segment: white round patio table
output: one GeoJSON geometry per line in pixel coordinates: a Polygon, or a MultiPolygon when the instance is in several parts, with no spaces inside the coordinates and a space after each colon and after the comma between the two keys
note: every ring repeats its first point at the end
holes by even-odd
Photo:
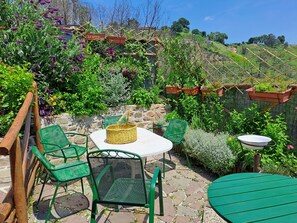
{"type": "Polygon", "coordinates": [[[111,144],[106,142],[106,129],[102,129],[94,132],[90,134],[90,137],[98,149],[111,149],[127,151],[129,152],[138,154],[140,157],[144,158],[161,154],[167,152],[172,149],[173,145],[171,141],[160,136],[148,130],[143,128],[137,127],[137,139],[135,142],[124,144],[111,144]]]}

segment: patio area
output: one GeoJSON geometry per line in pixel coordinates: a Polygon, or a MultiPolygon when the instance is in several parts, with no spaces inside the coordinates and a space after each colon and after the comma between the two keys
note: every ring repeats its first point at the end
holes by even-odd
{"type": "MultiPolygon", "coordinates": [[[[164,222],[171,223],[193,222],[216,223],[224,222],[210,207],[207,200],[207,189],[209,185],[215,178],[202,168],[194,165],[190,170],[186,165],[186,159],[178,153],[172,153],[172,160],[166,160],[166,175],[163,181],[164,216],[159,216],[159,206],[157,200],[155,202],[155,222],[160,223],[164,222]]],[[[58,222],[89,222],[91,213],[91,204],[92,192],[86,179],[85,182],[85,197],[81,192],[80,181],[75,182],[68,187],[67,194],[61,187],[52,211],[52,215],[56,218],[52,217],[51,221],[55,220],[58,222]]],[[[148,219],[148,210],[144,208],[130,207],[125,206],[118,211],[112,206],[109,208],[98,205],[99,214],[95,217],[97,222],[115,223],[146,222],[148,219]]],[[[45,215],[48,208],[49,202],[54,191],[54,186],[47,184],[42,199],[39,204],[37,210],[34,205],[38,198],[40,190],[42,185],[40,183],[35,187],[33,196],[30,201],[29,214],[29,222],[44,222],[45,215]]],[[[146,168],[146,173],[150,176],[156,166],[162,167],[162,155],[149,158],[146,168]]]]}

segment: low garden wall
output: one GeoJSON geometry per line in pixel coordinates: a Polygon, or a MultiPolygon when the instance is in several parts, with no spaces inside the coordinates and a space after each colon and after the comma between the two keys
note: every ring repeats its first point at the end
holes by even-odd
{"type": "MultiPolygon", "coordinates": [[[[61,125],[64,131],[69,132],[78,132],[82,134],[89,134],[99,129],[102,129],[102,125],[104,116],[115,115],[122,115],[126,111],[130,110],[129,122],[136,123],[138,127],[148,128],[152,127],[152,123],[165,116],[166,112],[165,104],[154,104],[148,109],[144,108],[140,106],[133,105],[129,105],[113,107],[109,108],[108,112],[104,114],[100,115],[86,116],[77,116],[71,115],[66,113],[49,117],[41,118],[41,126],[44,127],[48,125],[56,124],[61,125]]],[[[80,144],[84,143],[82,137],[76,136],[73,139],[74,142],[80,144]]],[[[91,149],[95,146],[90,140],[89,144],[89,148],[91,149]]]]}

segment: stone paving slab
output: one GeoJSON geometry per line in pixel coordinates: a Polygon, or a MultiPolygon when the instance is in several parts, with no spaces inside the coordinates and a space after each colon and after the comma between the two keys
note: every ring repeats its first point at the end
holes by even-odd
{"type": "MultiPolygon", "coordinates": [[[[174,153],[171,160],[166,160],[166,175],[163,181],[164,217],[159,215],[159,202],[157,198],[155,201],[155,223],[182,223],[186,222],[193,223],[201,222],[208,223],[222,223],[224,222],[209,206],[207,199],[207,189],[209,185],[215,178],[202,168],[195,166],[190,169],[186,166],[186,160],[178,154],[174,153]]],[[[81,192],[80,181],[75,182],[68,186],[69,190],[66,193],[61,186],[58,192],[58,196],[52,210],[51,222],[75,223],[78,222],[82,223],[90,221],[91,209],[91,203],[92,193],[87,179],[84,180],[85,196],[81,192]]],[[[140,207],[127,207],[125,206],[118,211],[114,206],[109,207],[98,205],[99,212],[96,216],[96,222],[103,223],[139,223],[148,222],[148,209],[140,207]]],[[[54,191],[55,185],[47,183],[41,201],[36,208],[36,204],[42,185],[38,184],[35,188],[30,204],[29,211],[29,223],[44,222],[46,212],[48,209],[49,202],[54,191]]],[[[156,165],[162,169],[162,156],[157,156],[148,160],[146,167],[147,174],[151,176],[156,165]]],[[[5,195],[6,190],[4,182],[0,176],[0,198],[5,195]]],[[[0,162],[0,170],[2,170],[2,164],[6,162],[0,162]]]]}

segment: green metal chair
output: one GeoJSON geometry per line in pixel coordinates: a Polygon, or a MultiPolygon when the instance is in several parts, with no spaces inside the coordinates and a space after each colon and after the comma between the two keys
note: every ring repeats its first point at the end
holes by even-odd
{"type": "Polygon", "coordinates": [[[93,196],[91,220],[91,223],[94,223],[97,211],[97,204],[107,204],[124,205],[141,206],[149,208],[149,223],[154,223],[154,206],[156,185],[158,186],[160,213],[162,217],[164,215],[162,191],[162,180],[160,168],[156,168],[152,180],[146,180],[145,178],[144,171],[141,157],[139,155],[128,152],[115,150],[97,150],[90,152],[87,156],[88,161],[91,171],[91,175],[93,196]],[[158,184],[156,183],[158,179],[158,184]]]}
{"type": "MultiPolygon", "coordinates": [[[[118,124],[117,123],[120,119],[123,116],[119,115],[115,115],[117,116],[105,116],[103,120],[103,126],[104,130],[107,126],[114,124],[118,124]]],[[[126,123],[126,117],[123,117],[123,118],[120,123],[126,123]]]]}
{"type": "MultiPolygon", "coordinates": [[[[183,143],[185,133],[186,133],[187,128],[188,124],[187,121],[180,119],[174,119],[170,120],[168,125],[163,135],[163,137],[169,140],[173,143],[173,146],[181,145],[184,152],[186,156],[187,162],[189,167],[191,168],[191,165],[188,157],[187,152],[183,143]]],[[[163,154],[163,158],[165,161],[165,154],[163,154]]],[[[163,168],[165,168],[165,164],[163,161],[163,168]]],[[[170,160],[171,158],[170,154],[169,152],[170,160]]]]}
{"type": "Polygon", "coordinates": [[[73,132],[67,132],[65,133],[59,125],[52,125],[40,129],[39,132],[38,131],[41,140],[41,144],[42,144],[44,148],[44,152],[49,155],[56,157],[63,158],[65,162],[69,158],[75,158],[80,159],[78,158],[88,151],[88,136],[84,134],[81,134],[73,132]],[[68,140],[67,135],[76,135],[83,136],[85,139],[85,144],[84,146],[80,146],[72,143],[68,140]]]}
{"type": "Polygon", "coordinates": [[[37,205],[39,204],[44,188],[45,185],[49,177],[54,181],[56,181],[56,187],[47,212],[45,222],[47,222],[51,212],[51,209],[55,201],[55,200],[57,193],[58,188],[62,183],[66,183],[75,180],[80,179],[81,181],[82,191],[84,195],[84,190],[82,178],[90,175],[90,169],[87,162],[84,162],[80,160],[76,160],[72,162],[63,163],[54,165],[45,157],[43,153],[41,153],[37,147],[33,146],[32,147],[32,151],[33,153],[41,163],[42,163],[46,170],[46,174],[38,200],[36,204],[37,205]]]}

